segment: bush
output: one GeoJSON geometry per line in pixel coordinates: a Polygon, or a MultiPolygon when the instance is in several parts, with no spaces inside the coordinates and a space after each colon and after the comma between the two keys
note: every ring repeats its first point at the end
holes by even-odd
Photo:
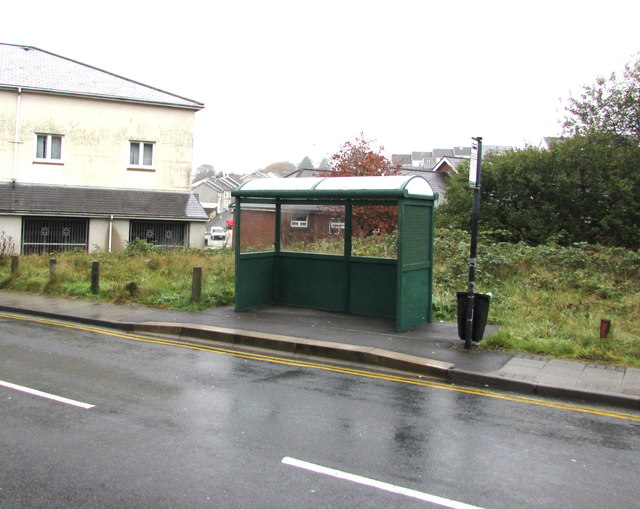
{"type": "Polygon", "coordinates": [[[125,256],[137,256],[147,254],[154,251],[155,249],[154,245],[150,243],[143,239],[138,238],[131,241],[127,242],[125,248],[123,252],[125,256]]]}
{"type": "Polygon", "coordinates": [[[4,265],[8,264],[10,259],[14,252],[15,248],[15,244],[12,237],[7,235],[4,231],[0,231],[0,265],[4,265]]]}
{"type": "MultiPolygon", "coordinates": [[[[625,247],[637,250],[640,246],[640,166],[640,146],[636,143],[622,143],[620,138],[601,133],[592,133],[555,142],[548,151],[530,147],[498,154],[490,153],[482,159],[481,224],[483,229],[501,232],[493,240],[522,241],[532,245],[547,244],[561,244],[567,246],[577,242],[625,247]]],[[[436,219],[438,227],[453,227],[468,230],[471,217],[471,192],[468,185],[468,165],[460,167],[458,173],[453,176],[447,189],[447,201],[437,210],[436,219]]]]}

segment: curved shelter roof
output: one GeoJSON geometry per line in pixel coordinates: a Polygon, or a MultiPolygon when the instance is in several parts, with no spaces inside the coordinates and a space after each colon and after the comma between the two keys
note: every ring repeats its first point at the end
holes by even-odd
{"type": "Polygon", "coordinates": [[[427,180],[420,176],[397,175],[399,176],[334,177],[296,178],[255,179],[245,183],[232,192],[233,196],[248,198],[275,198],[279,197],[298,198],[315,198],[319,199],[328,198],[412,198],[428,200],[435,200],[437,197],[427,180]]]}

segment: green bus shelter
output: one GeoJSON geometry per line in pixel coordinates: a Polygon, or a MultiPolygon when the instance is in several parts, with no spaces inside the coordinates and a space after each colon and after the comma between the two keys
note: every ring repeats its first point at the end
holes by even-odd
{"type": "Polygon", "coordinates": [[[433,237],[434,203],[437,197],[426,180],[419,176],[378,176],[374,177],[266,178],[247,181],[231,193],[235,198],[234,240],[236,269],[235,302],[236,311],[274,304],[395,318],[397,331],[402,331],[431,320],[433,268],[433,237]]]}

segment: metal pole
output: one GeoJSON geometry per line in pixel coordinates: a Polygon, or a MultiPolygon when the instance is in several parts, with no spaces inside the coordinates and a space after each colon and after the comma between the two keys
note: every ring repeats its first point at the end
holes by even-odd
{"type": "MultiPolygon", "coordinates": [[[[482,137],[472,138],[477,144],[477,169],[474,188],[473,201],[473,208],[471,226],[471,239],[469,269],[469,279],[467,299],[465,337],[465,349],[470,349],[473,335],[473,324],[475,297],[475,279],[477,263],[477,244],[479,217],[480,201],[481,175],[482,137]]],[[[469,172],[473,172],[472,167],[469,172]]]]}

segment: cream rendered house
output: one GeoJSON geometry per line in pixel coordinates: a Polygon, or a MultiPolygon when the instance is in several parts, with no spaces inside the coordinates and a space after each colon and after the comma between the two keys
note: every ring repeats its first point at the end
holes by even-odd
{"type": "Polygon", "coordinates": [[[0,234],[14,241],[16,253],[46,253],[74,248],[109,251],[123,249],[127,242],[140,237],[156,245],[203,247],[203,233],[207,215],[190,189],[194,115],[204,104],[154,88],[34,47],[0,44],[0,234]]]}

